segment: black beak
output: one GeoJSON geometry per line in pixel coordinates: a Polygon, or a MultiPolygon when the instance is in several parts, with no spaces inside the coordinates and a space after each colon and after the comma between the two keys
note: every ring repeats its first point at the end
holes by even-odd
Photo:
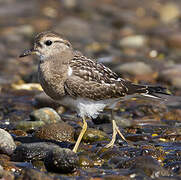
{"type": "Polygon", "coordinates": [[[21,58],[27,56],[35,54],[36,51],[33,49],[29,49],[31,50],[25,50],[22,54],[21,53],[19,57],[21,58]]]}

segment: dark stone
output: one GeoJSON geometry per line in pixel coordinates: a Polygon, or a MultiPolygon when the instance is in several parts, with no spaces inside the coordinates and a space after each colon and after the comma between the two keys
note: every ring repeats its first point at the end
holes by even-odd
{"type": "MultiPolygon", "coordinates": [[[[139,157],[131,158],[131,159],[126,161],[127,168],[130,167],[130,171],[131,170],[136,173],[139,173],[144,174],[149,177],[153,178],[157,178],[161,176],[167,176],[171,174],[159,164],[159,162],[154,159],[150,156],[137,156],[139,157]]],[[[119,166],[121,168],[119,163],[118,167],[119,166]]]]}
{"type": "Polygon", "coordinates": [[[39,142],[35,143],[25,143],[17,147],[12,155],[11,159],[14,161],[26,161],[39,160],[43,160],[53,148],[60,148],[59,146],[52,143],[44,142],[39,142]]]}
{"type": "Polygon", "coordinates": [[[54,148],[45,159],[44,164],[45,162],[45,166],[48,171],[59,173],[71,173],[75,171],[78,165],[78,156],[72,151],[68,149],[64,148],[54,148]]]}

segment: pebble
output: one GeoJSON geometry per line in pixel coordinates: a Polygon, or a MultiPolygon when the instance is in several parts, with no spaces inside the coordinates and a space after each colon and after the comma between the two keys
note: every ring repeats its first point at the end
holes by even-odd
{"type": "Polygon", "coordinates": [[[35,137],[37,138],[49,140],[60,141],[58,142],[64,141],[73,142],[74,140],[74,128],[66,123],[64,122],[60,122],[62,123],[54,123],[45,125],[37,130],[34,134],[35,137]]]}
{"type": "Polygon", "coordinates": [[[128,74],[136,76],[137,75],[142,75],[149,74],[153,73],[153,71],[151,67],[147,64],[146,63],[137,61],[138,62],[131,62],[125,63],[116,68],[115,70],[120,72],[123,73],[128,73],[128,74]]]}
{"type": "Polygon", "coordinates": [[[36,83],[28,83],[26,84],[12,84],[12,88],[16,90],[27,90],[31,91],[34,90],[43,91],[43,90],[40,84],[36,83]]]}
{"type": "MultiPolygon", "coordinates": [[[[84,135],[82,140],[85,142],[90,143],[100,141],[107,141],[105,140],[109,141],[109,139],[108,135],[104,132],[96,129],[90,128],[88,128],[84,135]]],[[[81,133],[79,132],[76,134],[78,135],[81,133]]]]}
{"type": "Polygon", "coordinates": [[[176,3],[169,2],[171,3],[162,4],[160,11],[160,15],[161,21],[165,23],[169,23],[177,19],[177,17],[178,19],[180,15],[180,11],[178,5],[174,4],[176,3]]]}
{"type": "Polygon", "coordinates": [[[8,132],[3,129],[0,129],[0,152],[3,153],[10,155],[12,154],[16,147],[16,145],[12,137],[8,132]]]}
{"type": "Polygon", "coordinates": [[[176,162],[171,162],[167,163],[164,167],[167,169],[180,176],[181,174],[181,161],[174,161],[176,162]]]}
{"type": "Polygon", "coordinates": [[[0,158],[0,163],[2,166],[4,171],[7,171],[13,173],[20,173],[22,169],[23,168],[19,166],[15,163],[11,161],[10,160],[8,155],[8,157],[4,156],[3,158],[2,154],[0,158]]]}
{"type": "Polygon", "coordinates": [[[181,48],[181,33],[179,32],[175,33],[174,33],[167,37],[166,38],[166,42],[170,48],[174,48],[179,49],[181,48]]]}
{"type": "Polygon", "coordinates": [[[44,108],[39,109],[32,112],[30,115],[31,120],[36,121],[42,121],[46,123],[55,123],[60,121],[63,122],[61,119],[61,118],[57,112],[53,109],[48,107],[44,107],[44,108]]]}
{"type": "MultiPolygon", "coordinates": [[[[137,156],[139,157],[130,158],[130,160],[126,160],[125,163],[127,167],[128,167],[135,172],[140,173],[140,172],[145,174],[147,176],[153,178],[157,178],[161,176],[168,176],[169,174],[169,172],[165,169],[154,159],[150,156],[137,156]]],[[[118,166],[120,167],[120,163],[118,166]]]]}
{"type": "Polygon", "coordinates": [[[89,168],[94,166],[94,164],[93,160],[88,157],[85,155],[80,155],[79,158],[79,165],[84,168],[89,168]]]}
{"type": "Polygon", "coordinates": [[[54,148],[45,159],[44,164],[45,162],[45,166],[48,171],[60,173],[71,173],[75,171],[77,169],[78,165],[78,156],[74,152],[69,149],[63,148],[54,148]]]}
{"type": "Polygon", "coordinates": [[[55,180],[55,178],[50,176],[43,172],[37,171],[36,169],[26,168],[21,172],[21,174],[18,178],[18,180],[28,180],[32,179],[37,180],[55,180]]]}
{"type": "Polygon", "coordinates": [[[175,87],[180,88],[181,88],[181,64],[176,64],[178,65],[174,65],[166,69],[164,69],[160,72],[159,77],[159,79],[162,79],[160,80],[168,82],[175,87]]]}
{"type": "Polygon", "coordinates": [[[146,45],[147,41],[147,40],[146,36],[142,35],[131,35],[133,36],[128,36],[121,39],[120,42],[120,46],[123,47],[139,48],[144,47],[146,45]]]}
{"type": "Polygon", "coordinates": [[[12,160],[17,161],[23,162],[25,161],[40,160],[44,160],[44,159],[52,149],[56,148],[60,148],[59,146],[53,143],[49,142],[35,142],[33,143],[24,143],[18,146],[12,155],[12,160]]]}
{"type": "Polygon", "coordinates": [[[26,132],[38,129],[38,128],[43,126],[44,124],[45,126],[45,122],[43,121],[33,121],[21,120],[23,121],[19,121],[15,123],[16,130],[17,129],[18,129],[26,131],[26,132]]]}

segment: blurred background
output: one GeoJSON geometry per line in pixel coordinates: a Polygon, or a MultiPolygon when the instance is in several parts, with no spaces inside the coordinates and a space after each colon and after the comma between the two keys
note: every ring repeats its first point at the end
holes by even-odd
{"type": "Polygon", "coordinates": [[[98,0],[33,0],[29,1],[25,0],[0,0],[0,86],[15,83],[26,83],[37,82],[36,69],[36,61],[33,57],[28,57],[22,60],[16,57],[25,49],[31,47],[35,35],[40,32],[49,30],[57,32],[64,35],[73,45],[75,49],[81,50],[84,55],[95,59],[109,66],[123,77],[130,79],[136,82],[168,85],[171,90],[177,95],[181,95],[181,65],[180,61],[181,55],[181,14],[180,10],[181,6],[181,1],[177,0],[155,0],[151,1],[143,0],[136,0],[132,1],[126,0],[98,0]]]}

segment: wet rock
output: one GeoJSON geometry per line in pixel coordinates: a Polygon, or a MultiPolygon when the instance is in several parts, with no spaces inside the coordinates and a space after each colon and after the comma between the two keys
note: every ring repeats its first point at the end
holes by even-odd
{"type": "Polygon", "coordinates": [[[44,124],[45,126],[45,122],[43,121],[31,121],[21,120],[23,121],[19,121],[15,123],[16,130],[17,129],[18,129],[26,131],[26,132],[31,131],[38,129],[38,128],[43,126],[44,124]]]}
{"type": "Polygon", "coordinates": [[[99,154],[100,158],[104,159],[104,161],[108,161],[113,158],[116,158],[124,156],[124,152],[118,150],[120,149],[116,148],[108,148],[110,149],[105,148],[101,150],[103,152],[99,152],[98,156],[99,154]]]}
{"type": "Polygon", "coordinates": [[[34,134],[35,137],[37,138],[49,140],[59,141],[59,142],[63,141],[67,141],[72,142],[74,141],[74,128],[66,123],[64,122],[60,123],[54,123],[45,125],[37,130],[34,134]]]}
{"type": "Polygon", "coordinates": [[[36,168],[40,170],[40,171],[44,171],[45,173],[46,169],[44,163],[44,161],[42,160],[37,160],[39,161],[35,161],[31,162],[34,168],[36,168]]]}
{"type": "Polygon", "coordinates": [[[151,67],[147,64],[146,63],[137,61],[138,62],[131,62],[123,64],[115,69],[115,70],[120,72],[122,73],[126,73],[134,76],[141,75],[149,74],[153,73],[153,71],[151,67]]]}
{"type": "Polygon", "coordinates": [[[28,135],[25,131],[21,130],[13,130],[9,132],[12,132],[10,133],[16,136],[27,136],[28,135]]]}
{"type": "MultiPolygon", "coordinates": [[[[108,135],[104,132],[96,129],[90,128],[88,128],[84,135],[82,140],[85,142],[90,142],[88,143],[94,142],[108,140],[109,142],[109,138],[108,135]]],[[[77,138],[80,133],[79,131],[77,134],[77,138]]]]}
{"type": "Polygon", "coordinates": [[[18,146],[17,147],[11,157],[13,161],[26,161],[39,160],[43,160],[47,155],[53,148],[59,148],[59,146],[52,143],[46,142],[38,142],[36,143],[25,143],[18,146]]]}
{"type": "Polygon", "coordinates": [[[61,121],[61,118],[55,110],[51,108],[45,107],[46,108],[42,108],[34,111],[30,114],[30,118],[33,120],[38,121],[44,121],[46,123],[55,123],[60,121],[62,122],[64,121],[61,121]]]}
{"type": "Polygon", "coordinates": [[[53,149],[45,159],[45,167],[46,167],[48,171],[60,173],[71,173],[75,171],[78,165],[78,157],[74,152],[69,149],[64,148],[60,149],[61,148],[57,149],[58,148],[54,149],[53,149]]]}
{"type": "Polygon", "coordinates": [[[18,180],[23,180],[28,179],[26,180],[30,179],[29,180],[31,179],[38,180],[53,180],[54,178],[50,176],[49,176],[46,174],[42,172],[35,170],[36,169],[25,168],[22,172],[20,176],[19,175],[18,180]]]}
{"type": "Polygon", "coordinates": [[[147,42],[147,40],[146,36],[142,35],[135,35],[131,36],[125,37],[120,40],[120,43],[121,47],[126,47],[139,48],[145,46],[147,42]]]}
{"type": "Polygon", "coordinates": [[[164,167],[169,170],[176,174],[181,175],[181,161],[174,161],[176,162],[171,162],[167,163],[164,167]]]}
{"type": "Polygon", "coordinates": [[[181,64],[176,64],[178,65],[174,65],[168,68],[161,71],[159,77],[160,80],[168,82],[172,85],[178,88],[181,88],[181,64]]]}
{"type": "Polygon", "coordinates": [[[103,159],[105,160],[103,161],[108,161],[113,158],[115,157],[116,158],[129,158],[136,157],[142,155],[142,150],[138,148],[128,147],[130,146],[126,147],[124,147],[124,146],[120,148],[116,147],[111,148],[107,149],[108,148],[102,148],[102,150],[101,150],[102,152],[99,152],[99,156],[103,159]]]}
{"type": "Polygon", "coordinates": [[[2,154],[0,156],[0,164],[3,168],[4,171],[6,171],[14,173],[20,173],[22,169],[22,167],[18,167],[14,162],[10,161],[10,157],[6,155],[2,154]]]}
{"type": "Polygon", "coordinates": [[[0,129],[0,152],[3,153],[10,155],[12,154],[16,147],[15,143],[11,135],[6,131],[2,129],[0,129]]]}
{"type": "Polygon", "coordinates": [[[128,160],[130,158],[123,157],[115,156],[111,158],[110,159],[106,164],[105,162],[104,166],[106,166],[110,169],[114,169],[119,167],[118,164],[121,164],[119,163],[124,162],[128,160]]]}
{"type": "Polygon", "coordinates": [[[84,168],[89,168],[94,166],[94,164],[93,160],[91,160],[88,156],[84,155],[80,155],[79,158],[79,164],[78,162],[79,166],[80,166],[84,168]]]}
{"type": "Polygon", "coordinates": [[[18,167],[14,162],[5,160],[5,161],[0,160],[1,165],[2,165],[4,170],[12,173],[20,173],[22,169],[22,167],[18,167]]]}
{"type": "MultiPolygon", "coordinates": [[[[141,172],[148,176],[149,177],[153,178],[157,178],[161,176],[168,176],[169,174],[169,173],[166,169],[162,168],[160,164],[150,156],[137,156],[139,157],[131,158],[131,159],[126,161],[125,163],[126,163],[129,168],[130,166],[132,171],[133,170],[135,172],[141,172]]],[[[121,164],[117,165],[120,167],[121,164]]]]}

